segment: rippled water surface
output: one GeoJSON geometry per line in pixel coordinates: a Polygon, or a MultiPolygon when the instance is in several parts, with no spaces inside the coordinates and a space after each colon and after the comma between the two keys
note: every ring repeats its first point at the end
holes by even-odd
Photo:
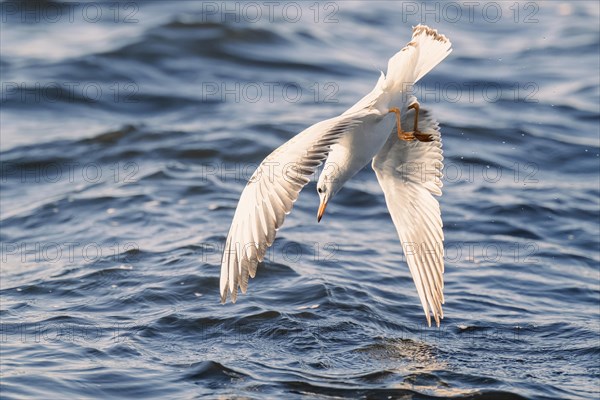
{"type": "Polygon", "coordinates": [[[501,2],[447,5],[417,2],[233,3],[187,1],[73,4],[57,2],[2,2],[1,49],[2,90],[1,109],[1,384],[2,398],[296,398],[355,398],[590,399],[600,396],[599,179],[599,10],[596,2],[501,2]],[[440,328],[428,328],[394,228],[372,170],[366,167],[333,200],[321,225],[316,223],[317,198],[314,181],[307,186],[256,277],[235,304],[220,305],[218,296],[220,252],[240,194],[253,169],[273,149],[312,123],[341,113],[372,88],[388,59],[410,39],[411,26],[421,22],[437,28],[452,40],[455,52],[419,84],[416,95],[441,123],[446,165],[442,206],[446,242],[445,317],[440,328]]]}

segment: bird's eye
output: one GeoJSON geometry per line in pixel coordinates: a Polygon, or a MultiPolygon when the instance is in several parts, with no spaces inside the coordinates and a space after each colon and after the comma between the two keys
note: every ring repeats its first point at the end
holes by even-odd
{"type": "Polygon", "coordinates": [[[324,191],[320,188],[317,189],[318,193],[322,193],[324,191]]]}

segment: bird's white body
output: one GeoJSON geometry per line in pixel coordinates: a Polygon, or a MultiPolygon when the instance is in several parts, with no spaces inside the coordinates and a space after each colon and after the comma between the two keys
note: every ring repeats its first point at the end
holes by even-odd
{"type": "Polygon", "coordinates": [[[301,190],[319,165],[325,161],[317,186],[321,199],[320,216],[326,204],[347,181],[371,161],[397,231],[428,322],[432,313],[438,325],[443,315],[443,245],[440,251],[433,251],[444,241],[439,205],[432,195],[440,195],[442,162],[441,139],[437,123],[425,113],[418,115],[419,130],[431,138],[428,142],[407,141],[399,139],[400,132],[409,130],[416,115],[414,110],[408,111],[407,107],[416,100],[412,94],[412,86],[451,52],[451,43],[446,37],[425,26],[420,25],[414,28],[411,42],[389,60],[387,74],[382,73],[373,90],[340,116],[320,122],[306,129],[272,152],[259,166],[242,192],[225,245],[221,267],[221,301],[225,302],[229,294],[235,303],[238,287],[245,293],[249,277],[254,277],[258,265],[273,242],[277,231],[292,208],[301,190]],[[399,132],[394,112],[390,113],[393,109],[400,110],[402,127],[399,132]]]}
{"type": "Polygon", "coordinates": [[[365,118],[365,122],[354,129],[348,134],[344,136],[335,144],[331,146],[331,150],[319,178],[319,182],[328,181],[338,181],[336,187],[341,188],[345,182],[350,179],[363,168],[370,163],[373,158],[380,150],[388,138],[395,124],[395,118],[393,114],[386,113],[385,115],[372,115],[365,118]]]}

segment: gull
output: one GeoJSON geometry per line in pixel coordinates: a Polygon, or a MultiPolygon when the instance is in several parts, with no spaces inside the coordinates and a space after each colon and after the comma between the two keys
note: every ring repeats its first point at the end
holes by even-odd
{"type": "Polygon", "coordinates": [[[229,295],[235,304],[239,287],[246,294],[249,277],[255,278],[258,263],[263,261],[267,248],[273,244],[277,230],[282,226],[285,216],[289,214],[302,189],[321,164],[325,162],[317,183],[320,204],[317,213],[317,220],[321,221],[327,205],[345,183],[370,162],[383,191],[386,203],[396,229],[429,326],[432,313],[438,327],[443,316],[443,234],[440,207],[433,195],[441,196],[442,157],[441,140],[438,124],[426,110],[421,110],[418,101],[412,94],[413,85],[451,53],[451,42],[443,35],[424,25],[417,25],[413,30],[411,41],[388,61],[387,75],[382,72],[373,90],[341,115],[312,125],[276,149],[263,160],[251,177],[241,194],[225,244],[221,263],[220,286],[221,303],[225,303],[229,295]]]}

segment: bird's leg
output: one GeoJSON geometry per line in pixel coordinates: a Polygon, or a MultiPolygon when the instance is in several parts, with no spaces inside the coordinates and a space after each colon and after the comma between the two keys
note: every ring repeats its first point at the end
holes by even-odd
{"type": "Polygon", "coordinates": [[[418,128],[418,122],[420,106],[417,100],[415,102],[408,106],[408,109],[415,109],[414,126],[412,134],[416,139],[422,142],[431,142],[433,139],[431,135],[422,133],[418,128]]]}
{"type": "Polygon", "coordinates": [[[389,111],[395,113],[396,117],[397,131],[398,137],[400,140],[409,141],[415,140],[415,137],[412,132],[406,132],[402,130],[401,125],[401,113],[399,108],[395,107],[394,108],[390,108],[389,111]]]}

